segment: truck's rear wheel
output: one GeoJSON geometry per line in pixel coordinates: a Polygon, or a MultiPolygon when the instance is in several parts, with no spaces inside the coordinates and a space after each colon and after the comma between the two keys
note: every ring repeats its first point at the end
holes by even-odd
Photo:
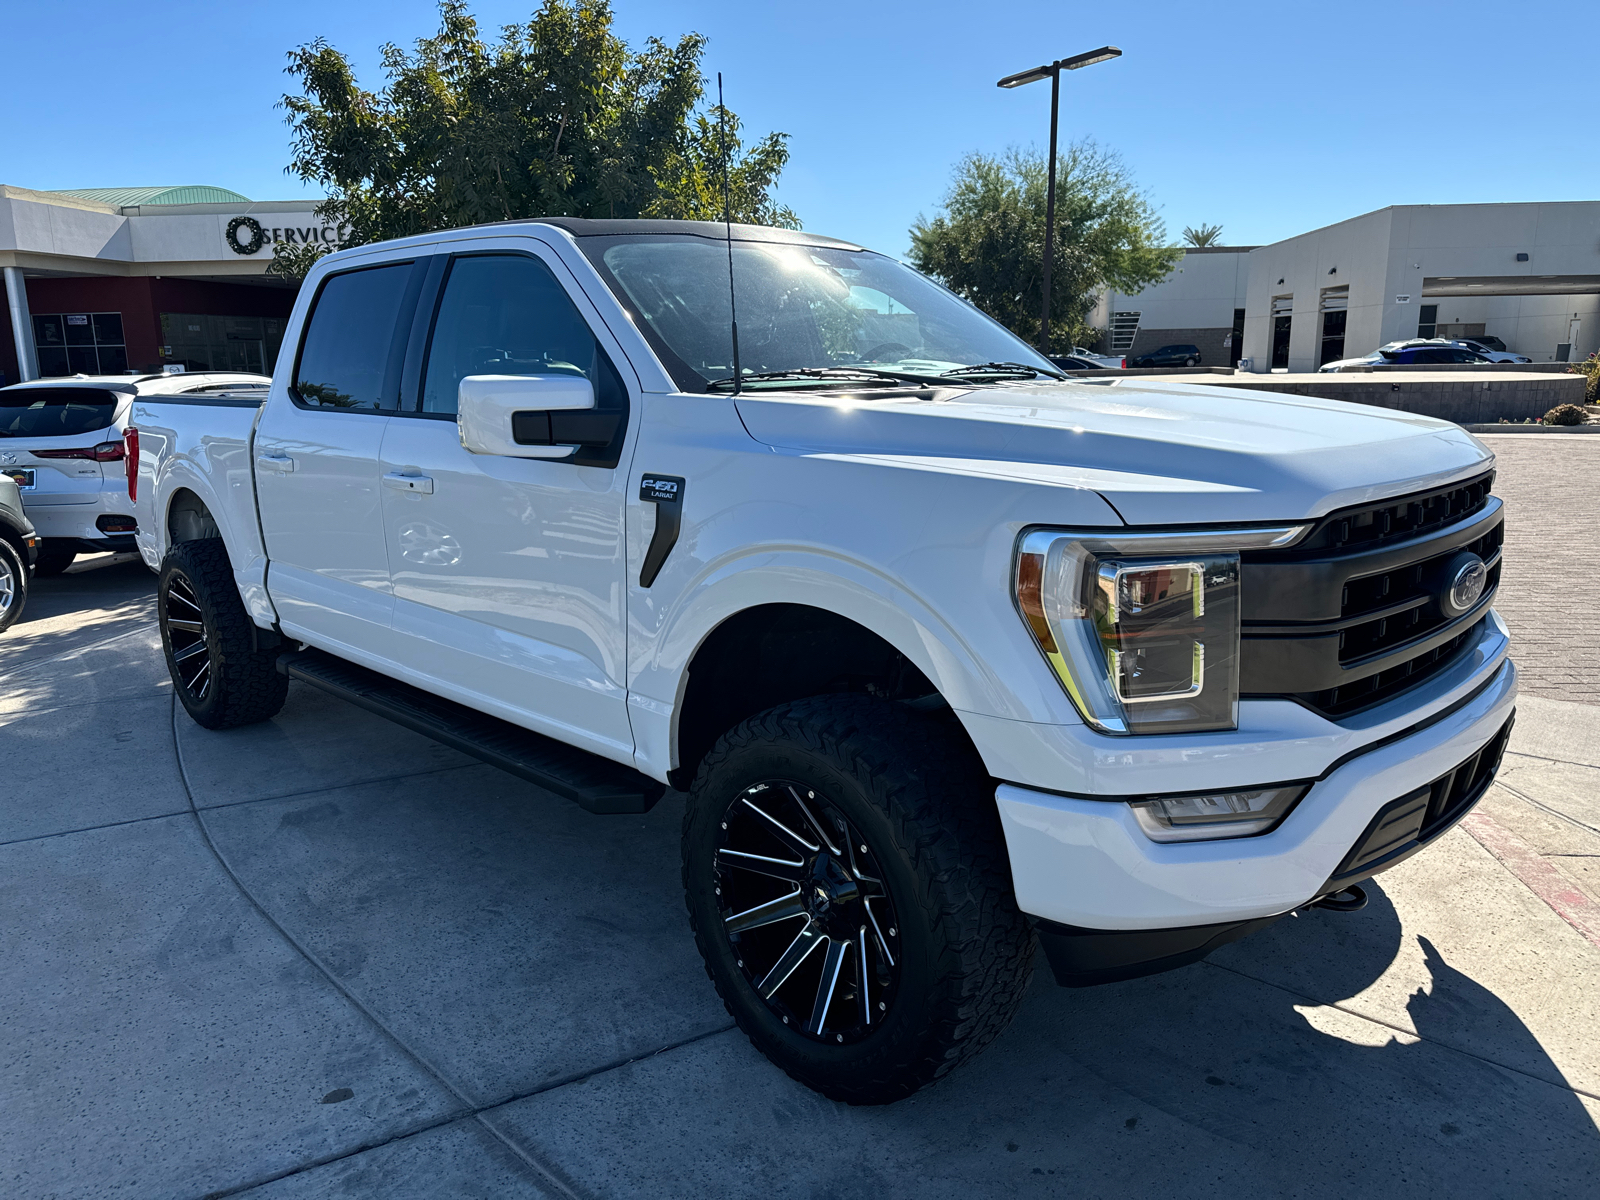
{"type": "Polygon", "coordinates": [[[196,723],[211,729],[226,729],[266,720],[276,714],[286,701],[288,680],[276,671],[276,650],[257,649],[252,624],[240,598],[223,542],[219,538],[176,543],[166,554],[157,582],[158,616],[166,660],[179,700],[196,723]]]}
{"type": "Polygon", "coordinates": [[[686,896],[697,943],[724,1004],[755,1045],[793,1077],[832,1098],[853,1103],[885,1103],[911,1094],[988,1044],[1010,1022],[1030,977],[1034,937],[1012,896],[1009,867],[989,780],[972,753],[937,722],[891,702],[842,694],[799,701],[761,713],[722,737],[700,767],[686,813],[683,852],[686,896]]]}

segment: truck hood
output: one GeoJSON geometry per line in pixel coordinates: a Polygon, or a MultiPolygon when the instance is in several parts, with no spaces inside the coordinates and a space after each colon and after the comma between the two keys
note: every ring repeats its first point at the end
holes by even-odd
{"type": "Polygon", "coordinates": [[[1438,419],[1370,406],[1227,387],[1117,380],[1113,385],[1061,382],[977,388],[934,400],[848,398],[838,394],[744,393],[735,402],[749,435],[775,449],[867,460],[908,468],[996,477],[1048,486],[1093,489],[1133,525],[1294,520],[1449,483],[1488,468],[1494,458],[1484,445],[1458,426],[1438,419]]]}

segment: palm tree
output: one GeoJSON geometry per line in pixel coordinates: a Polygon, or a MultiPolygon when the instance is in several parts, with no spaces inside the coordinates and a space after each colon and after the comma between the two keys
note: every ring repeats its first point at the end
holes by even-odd
{"type": "Polygon", "coordinates": [[[1219,239],[1223,227],[1219,225],[1203,225],[1198,228],[1186,227],[1183,231],[1184,240],[1188,246],[1198,248],[1215,246],[1219,244],[1219,239]]]}

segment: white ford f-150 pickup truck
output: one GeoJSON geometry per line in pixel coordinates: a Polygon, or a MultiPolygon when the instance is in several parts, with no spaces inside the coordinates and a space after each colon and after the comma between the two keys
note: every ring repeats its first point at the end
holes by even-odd
{"type": "Polygon", "coordinates": [[[329,254],[304,282],[267,397],[136,397],[127,440],[141,554],[159,573],[158,618],[178,699],[199,724],[219,729],[272,718],[296,678],[455,745],[600,813],[646,811],[669,786],[687,793],[682,849],[686,906],[711,980],[754,1044],[806,1085],[848,1102],[891,1101],[940,1076],[996,1036],[1019,1004],[1038,944],[1063,985],[1119,980],[1183,965],[1302,906],[1359,907],[1360,885],[1449,829],[1489,787],[1512,723],[1517,678],[1494,610],[1503,522],[1489,451],[1456,425],[1397,411],[1196,385],[1072,380],[975,308],[893,259],[807,232],[683,222],[550,219],[449,231],[329,254]]]}

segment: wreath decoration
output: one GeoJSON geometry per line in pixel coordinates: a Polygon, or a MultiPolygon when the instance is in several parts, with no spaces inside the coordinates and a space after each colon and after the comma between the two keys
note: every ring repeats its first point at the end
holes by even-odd
{"type": "Polygon", "coordinates": [[[253,255],[263,248],[266,243],[264,229],[257,220],[249,216],[234,217],[227,226],[225,237],[231,249],[236,253],[242,255],[253,255]],[[241,241],[239,236],[241,229],[248,231],[248,240],[241,241]]]}

